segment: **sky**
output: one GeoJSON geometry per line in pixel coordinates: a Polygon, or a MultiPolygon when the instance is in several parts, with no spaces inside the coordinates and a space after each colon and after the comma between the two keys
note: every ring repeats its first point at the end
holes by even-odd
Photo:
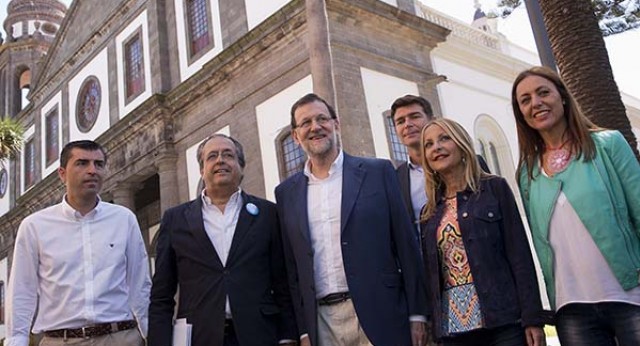
{"type": "MultiPolygon", "coordinates": [[[[619,34],[606,37],[605,40],[615,79],[620,90],[635,97],[640,99],[640,68],[637,63],[640,59],[640,33],[640,28],[619,34]]],[[[511,41],[532,51],[536,50],[534,39],[529,24],[525,6],[521,5],[512,15],[505,19],[499,19],[498,28],[511,41]]],[[[418,0],[426,5],[466,23],[470,23],[475,11],[474,0],[418,0]]],[[[9,0],[0,0],[0,22],[3,23],[6,16],[6,10],[9,0]]],[[[479,0],[486,13],[494,6],[497,0],[479,0]]],[[[72,0],[60,0],[69,6],[72,0]]],[[[6,38],[6,34],[2,28],[2,36],[6,38]]]]}

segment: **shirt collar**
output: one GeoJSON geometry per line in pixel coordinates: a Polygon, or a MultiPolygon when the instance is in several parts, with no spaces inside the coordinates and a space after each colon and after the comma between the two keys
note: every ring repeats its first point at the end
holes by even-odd
{"type": "MultiPolygon", "coordinates": [[[[334,161],[331,165],[329,171],[329,176],[331,176],[337,172],[342,171],[344,159],[343,151],[341,149],[338,155],[334,161]]],[[[308,158],[305,164],[303,173],[310,179],[315,180],[320,180],[315,177],[311,171],[311,162],[308,158]]]]}
{"type": "Polygon", "coordinates": [[[74,219],[79,219],[84,218],[90,216],[94,216],[99,213],[102,209],[102,201],[99,195],[96,197],[97,201],[96,205],[93,209],[83,216],[80,212],[73,208],[67,201],[67,194],[65,194],[61,202],[63,215],[69,218],[74,219]]]}
{"type": "Polygon", "coordinates": [[[422,172],[423,170],[422,165],[418,164],[418,165],[412,163],[410,158],[409,160],[408,158],[408,167],[412,170],[416,170],[422,172]]]}
{"type": "MultiPolygon", "coordinates": [[[[241,188],[237,188],[239,189],[231,195],[226,205],[237,204],[241,203],[241,192],[242,192],[241,188]]],[[[203,189],[201,193],[201,199],[204,207],[212,207],[214,206],[209,197],[205,195],[206,189],[203,189]]]]}

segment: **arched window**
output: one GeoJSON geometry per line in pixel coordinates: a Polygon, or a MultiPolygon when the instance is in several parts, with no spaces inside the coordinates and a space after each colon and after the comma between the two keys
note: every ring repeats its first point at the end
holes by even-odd
{"type": "Polygon", "coordinates": [[[302,148],[292,139],[291,130],[287,128],[288,129],[283,130],[280,136],[276,139],[277,145],[277,149],[279,160],[279,168],[281,181],[303,170],[306,160],[306,156],[302,148]]]}
{"type": "Polygon", "coordinates": [[[491,159],[490,161],[493,163],[492,172],[493,170],[494,174],[501,175],[500,162],[498,158],[498,157],[495,145],[491,142],[489,142],[489,148],[491,159]]]}
{"type": "Polygon", "coordinates": [[[0,281],[0,325],[4,325],[5,323],[5,288],[4,281],[0,281]]]}
{"type": "Polygon", "coordinates": [[[31,76],[31,72],[29,69],[25,69],[20,75],[19,80],[21,95],[21,109],[24,109],[29,103],[27,96],[30,90],[31,76]]]}
{"type": "Polygon", "coordinates": [[[507,179],[513,191],[517,191],[517,185],[515,181],[515,164],[508,138],[500,124],[492,117],[486,114],[482,114],[477,117],[474,126],[474,134],[479,144],[479,149],[489,168],[493,174],[500,175],[507,179]]]}
{"type": "Polygon", "coordinates": [[[395,129],[395,125],[393,119],[390,115],[392,111],[388,110],[383,113],[384,120],[387,136],[391,158],[392,160],[400,162],[408,160],[408,152],[406,148],[402,143],[398,137],[395,129]]]}
{"type": "Polygon", "coordinates": [[[479,150],[480,154],[485,161],[486,162],[488,162],[488,158],[486,150],[486,147],[483,141],[481,140],[476,141],[478,142],[479,150]]]}

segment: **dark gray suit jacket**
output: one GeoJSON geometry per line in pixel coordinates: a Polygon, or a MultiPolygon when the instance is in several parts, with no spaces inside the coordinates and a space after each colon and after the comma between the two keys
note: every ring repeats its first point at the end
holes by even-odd
{"type": "Polygon", "coordinates": [[[243,202],[226,265],[222,263],[204,228],[201,197],[168,210],[164,214],[160,229],[157,247],[156,270],[153,280],[149,313],[149,329],[148,346],[172,345],[172,321],[175,305],[174,296],[179,285],[179,300],[177,318],[184,318],[193,325],[192,346],[222,345],[225,315],[225,296],[229,297],[236,334],[241,345],[272,346],[284,339],[299,340],[287,279],[278,218],[275,205],[268,201],[243,193],[243,202]],[[250,203],[254,204],[259,212],[250,215],[246,206],[250,203]]]}

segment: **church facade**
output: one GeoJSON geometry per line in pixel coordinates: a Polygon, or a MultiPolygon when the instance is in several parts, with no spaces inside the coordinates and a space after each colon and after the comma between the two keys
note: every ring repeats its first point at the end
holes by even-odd
{"type": "MultiPolygon", "coordinates": [[[[0,47],[0,113],[19,120],[26,130],[23,150],[15,160],[5,160],[0,167],[0,287],[7,281],[16,231],[23,217],[62,200],[64,189],[56,173],[63,144],[73,140],[92,139],[104,145],[108,153],[108,170],[101,199],[128,207],[136,213],[152,259],[155,251],[154,240],[163,210],[196,197],[201,186],[195,150],[199,143],[211,133],[221,132],[237,138],[244,146],[247,161],[242,188],[249,192],[272,200],[276,184],[301,168],[305,158],[290,137],[289,110],[292,103],[306,93],[315,92],[334,104],[341,120],[343,148],[351,154],[406,160],[406,154],[396,137],[387,116],[393,99],[406,94],[420,94],[431,101],[436,113],[459,120],[475,138],[478,152],[486,158],[493,171],[513,180],[517,146],[514,120],[508,105],[511,82],[520,71],[538,62],[533,54],[504,40],[480,17],[475,28],[409,0],[152,0],[74,1],[69,8],[55,0],[11,0],[4,27],[7,36],[0,47]]],[[[633,128],[640,129],[640,101],[627,97],[633,128]]]]}

